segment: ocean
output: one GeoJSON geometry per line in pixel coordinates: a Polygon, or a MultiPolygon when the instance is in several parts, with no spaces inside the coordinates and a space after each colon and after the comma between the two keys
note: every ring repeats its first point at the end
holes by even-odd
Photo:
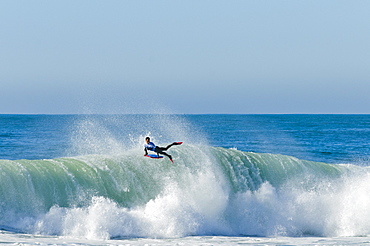
{"type": "Polygon", "coordinates": [[[239,245],[319,245],[370,244],[370,115],[139,115],[0,115],[0,244],[5,245],[239,245]],[[158,146],[165,146],[175,141],[183,141],[182,145],[172,147],[167,151],[174,159],[173,165],[167,157],[157,160],[144,157],[143,145],[146,135],[158,146]]]}

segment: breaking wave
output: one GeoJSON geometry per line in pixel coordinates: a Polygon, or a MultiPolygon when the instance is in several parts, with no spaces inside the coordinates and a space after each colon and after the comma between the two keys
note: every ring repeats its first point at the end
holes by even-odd
{"type": "Polygon", "coordinates": [[[354,236],[370,234],[370,177],[368,168],[351,165],[335,165],[302,160],[289,156],[247,152],[210,146],[185,144],[180,147],[170,149],[175,161],[174,165],[166,158],[155,160],[143,157],[141,149],[133,149],[119,155],[87,155],[74,157],[43,160],[0,160],[0,229],[36,234],[56,235],[99,239],[137,237],[179,237],[193,235],[245,235],[268,236],[354,236]]]}

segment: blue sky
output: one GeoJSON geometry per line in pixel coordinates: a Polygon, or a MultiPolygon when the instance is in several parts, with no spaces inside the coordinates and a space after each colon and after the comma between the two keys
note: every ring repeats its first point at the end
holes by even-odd
{"type": "Polygon", "coordinates": [[[68,1],[33,1],[5,0],[0,2],[0,93],[0,113],[207,113],[370,113],[370,1],[313,0],[309,1],[266,1],[262,0],[248,1],[174,1],[98,1],[90,0],[68,1]]]}

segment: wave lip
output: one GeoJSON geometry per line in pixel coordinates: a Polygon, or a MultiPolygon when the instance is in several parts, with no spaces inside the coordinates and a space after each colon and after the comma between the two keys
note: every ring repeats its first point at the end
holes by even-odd
{"type": "Polygon", "coordinates": [[[318,236],[354,236],[370,234],[369,198],[370,186],[368,168],[349,165],[334,165],[302,160],[289,156],[246,152],[216,147],[184,145],[180,148],[171,149],[171,153],[175,158],[175,166],[166,159],[156,160],[142,157],[141,151],[135,148],[123,154],[113,156],[93,155],[45,160],[0,160],[0,224],[2,228],[12,228],[23,232],[92,238],[153,237],[179,237],[191,235],[226,235],[293,236],[313,235],[318,236]]]}

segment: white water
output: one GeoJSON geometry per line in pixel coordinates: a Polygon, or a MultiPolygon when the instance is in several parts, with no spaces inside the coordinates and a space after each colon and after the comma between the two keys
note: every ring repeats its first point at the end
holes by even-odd
{"type": "Polygon", "coordinates": [[[38,160],[1,161],[0,166],[1,184],[0,194],[2,199],[0,224],[2,228],[18,234],[2,234],[9,236],[21,235],[25,233],[32,235],[45,235],[41,238],[71,238],[85,240],[104,240],[128,238],[162,238],[159,244],[165,243],[166,239],[193,236],[199,241],[210,235],[220,238],[227,236],[294,237],[353,237],[370,235],[370,197],[370,185],[368,168],[349,165],[333,165],[299,160],[289,156],[249,153],[234,150],[188,145],[171,150],[177,165],[173,165],[167,159],[155,160],[144,157],[137,159],[142,151],[134,150],[120,156],[85,156],[42,161],[38,160]]]}
{"type": "Polygon", "coordinates": [[[159,239],[145,238],[118,239],[110,240],[95,240],[80,238],[75,238],[59,236],[44,236],[24,234],[17,234],[1,231],[0,232],[0,243],[3,245],[84,245],[98,246],[105,245],[109,246],[116,245],[134,246],[137,245],[156,245],[160,246],[175,245],[191,246],[202,245],[272,245],[368,245],[370,241],[370,237],[289,237],[240,237],[208,236],[194,236],[178,238],[159,239]]]}

